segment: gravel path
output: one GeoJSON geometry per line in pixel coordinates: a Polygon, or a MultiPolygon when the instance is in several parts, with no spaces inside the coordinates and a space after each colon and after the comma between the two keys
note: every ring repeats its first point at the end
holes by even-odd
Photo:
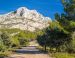
{"type": "Polygon", "coordinates": [[[48,54],[38,50],[39,49],[35,49],[37,48],[33,46],[29,47],[24,47],[21,49],[16,50],[16,53],[15,53],[9,56],[11,57],[8,58],[53,58],[48,56],[50,55],[48,55],[48,54]]]}
{"type": "Polygon", "coordinates": [[[49,55],[45,54],[14,54],[14,55],[9,58],[50,58],[49,55]]]}

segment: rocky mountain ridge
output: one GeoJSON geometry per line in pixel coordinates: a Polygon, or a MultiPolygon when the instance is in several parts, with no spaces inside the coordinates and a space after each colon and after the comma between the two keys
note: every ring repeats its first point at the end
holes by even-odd
{"type": "Polygon", "coordinates": [[[48,22],[50,22],[48,21],[52,22],[50,18],[49,17],[45,17],[41,14],[39,13],[35,10],[30,10],[25,7],[21,7],[15,11],[13,11],[3,15],[0,15],[0,28],[11,28],[9,29],[14,28],[18,28],[22,30],[34,31],[38,29],[40,30],[49,26],[48,22]]]}

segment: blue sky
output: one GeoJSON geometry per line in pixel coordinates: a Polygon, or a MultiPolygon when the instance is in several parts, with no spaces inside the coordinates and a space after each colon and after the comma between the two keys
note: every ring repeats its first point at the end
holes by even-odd
{"type": "Polygon", "coordinates": [[[3,14],[8,12],[13,11],[20,7],[27,7],[29,9],[33,9],[37,10],[37,11],[45,16],[52,17],[50,18],[54,19],[54,14],[58,12],[60,15],[63,11],[63,7],[61,3],[61,0],[0,0],[0,14],[3,14]]]}

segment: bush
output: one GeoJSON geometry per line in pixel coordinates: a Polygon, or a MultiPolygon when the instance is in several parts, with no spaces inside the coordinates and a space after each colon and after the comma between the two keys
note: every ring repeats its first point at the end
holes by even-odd
{"type": "Polygon", "coordinates": [[[3,43],[4,42],[0,41],[0,51],[5,51],[6,47],[3,43]]]}
{"type": "Polygon", "coordinates": [[[72,35],[72,42],[71,47],[72,45],[71,49],[73,50],[74,53],[75,51],[75,32],[73,32],[72,35]]]}
{"type": "Polygon", "coordinates": [[[2,37],[1,38],[2,33],[0,31],[0,51],[5,51],[6,50],[6,46],[4,44],[2,37]]]}
{"type": "Polygon", "coordinates": [[[26,39],[22,36],[18,35],[20,36],[17,35],[15,36],[13,36],[11,40],[12,42],[12,47],[19,47],[28,45],[28,39],[26,39]]]}
{"type": "Polygon", "coordinates": [[[13,36],[11,39],[12,45],[12,47],[19,47],[20,45],[20,43],[17,36],[13,36]]]}
{"type": "Polygon", "coordinates": [[[2,32],[1,37],[2,40],[4,45],[8,47],[10,47],[11,43],[10,37],[8,33],[6,32],[2,32]]]}
{"type": "Polygon", "coordinates": [[[19,38],[20,45],[23,46],[27,46],[28,44],[28,40],[24,38],[20,37],[22,38],[19,38]]]}
{"type": "Polygon", "coordinates": [[[66,53],[55,53],[54,52],[53,57],[60,58],[75,58],[73,55],[66,53]]]}
{"type": "Polygon", "coordinates": [[[11,53],[8,51],[4,51],[6,52],[0,52],[0,58],[3,58],[8,57],[11,53]]]}

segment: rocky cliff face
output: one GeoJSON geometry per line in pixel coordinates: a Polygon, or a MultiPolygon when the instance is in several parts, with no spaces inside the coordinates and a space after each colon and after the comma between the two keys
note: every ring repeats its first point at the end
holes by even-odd
{"type": "Polygon", "coordinates": [[[35,10],[30,10],[25,7],[22,7],[20,8],[15,11],[13,11],[9,13],[2,15],[0,15],[0,28],[11,28],[9,29],[14,28],[18,28],[22,30],[34,31],[38,29],[42,29],[47,27],[49,25],[48,22],[50,21],[51,23],[51,19],[49,17],[45,17],[41,14],[39,13],[35,10]]]}

